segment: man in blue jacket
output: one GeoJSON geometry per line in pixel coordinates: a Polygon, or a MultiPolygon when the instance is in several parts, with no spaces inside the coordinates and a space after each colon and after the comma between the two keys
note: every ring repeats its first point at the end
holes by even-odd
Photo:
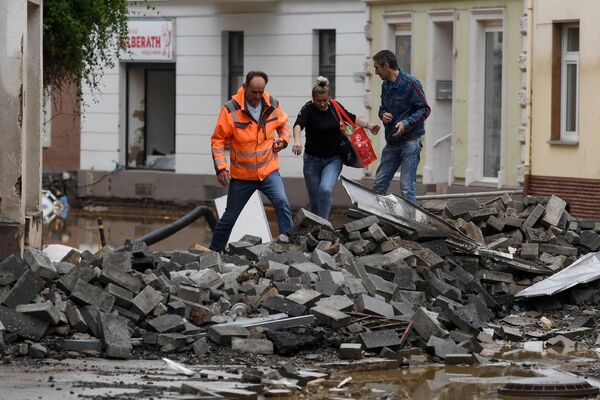
{"type": "Polygon", "coordinates": [[[425,133],[424,122],[429,115],[431,110],[427,103],[421,84],[415,77],[399,70],[395,55],[390,50],[382,50],[373,56],[375,72],[382,80],[381,101],[379,116],[384,123],[386,144],[382,152],[379,166],[377,170],[373,190],[378,193],[383,195],[387,194],[390,183],[395,173],[400,169],[401,174],[400,183],[401,195],[406,201],[416,203],[416,174],[422,148],[421,137],[425,133]]]}

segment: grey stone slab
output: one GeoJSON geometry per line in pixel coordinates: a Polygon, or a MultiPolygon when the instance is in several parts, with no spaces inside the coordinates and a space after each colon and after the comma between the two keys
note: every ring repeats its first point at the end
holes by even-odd
{"type": "Polygon", "coordinates": [[[545,213],[542,219],[542,221],[549,225],[557,226],[560,221],[564,211],[567,204],[564,200],[554,195],[552,195],[549,199],[545,209],[545,213]]]}
{"type": "Polygon", "coordinates": [[[600,250],[600,235],[594,231],[590,230],[585,230],[580,233],[578,241],[579,244],[589,250],[594,252],[600,250]]]}
{"type": "Polygon", "coordinates": [[[398,286],[398,285],[392,282],[386,280],[377,275],[367,274],[371,281],[375,285],[376,293],[379,296],[383,297],[387,302],[391,299],[394,293],[398,286]]]}
{"type": "Polygon", "coordinates": [[[357,297],[355,301],[356,307],[360,312],[388,317],[394,316],[394,311],[392,306],[384,301],[368,295],[362,294],[357,297]]]}
{"type": "Polygon", "coordinates": [[[498,210],[494,207],[486,207],[477,210],[473,210],[466,213],[464,217],[463,217],[465,221],[470,222],[477,223],[481,221],[486,221],[490,216],[494,216],[498,215],[498,210]]]}
{"type": "Polygon", "coordinates": [[[400,260],[404,260],[409,257],[413,256],[412,251],[404,248],[399,248],[397,249],[385,254],[376,254],[358,257],[357,260],[361,263],[366,266],[383,267],[395,264],[400,260]]]}
{"type": "Polygon", "coordinates": [[[68,292],[71,292],[78,280],[82,280],[86,282],[92,281],[96,276],[96,272],[92,266],[84,262],[82,262],[66,274],[60,278],[58,282],[58,286],[68,292]]]}
{"type": "Polygon", "coordinates": [[[122,273],[126,273],[130,271],[132,267],[132,261],[131,263],[132,254],[128,252],[120,252],[114,253],[108,252],[103,255],[102,260],[102,269],[104,270],[108,268],[112,270],[116,270],[122,273]]]}
{"type": "Polygon", "coordinates": [[[235,337],[242,338],[247,338],[249,335],[249,331],[245,328],[241,326],[235,325],[214,325],[209,328],[208,333],[208,337],[214,342],[221,345],[227,345],[231,344],[231,340],[235,337]]]}
{"type": "Polygon", "coordinates": [[[198,260],[199,256],[188,251],[176,250],[172,253],[171,257],[171,261],[183,266],[184,265],[198,260]]]}
{"type": "Polygon", "coordinates": [[[104,356],[108,358],[125,359],[131,358],[131,352],[132,348],[131,343],[131,338],[126,318],[106,313],[100,313],[101,330],[102,334],[102,339],[104,346],[104,356]]]}
{"type": "Polygon", "coordinates": [[[380,244],[384,242],[389,240],[388,237],[383,230],[378,224],[374,224],[369,227],[368,231],[371,233],[372,237],[375,241],[375,242],[380,244]]]}
{"type": "Polygon", "coordinates": [[[180,332],[185,329],[185,323],[182,317],[178,315],[172,314],[165,314],[153,319],[148,320],[148,324],[155,330],[160,333],[180,332]]]}
{"type": "Polygon", "coordinates": [[[28,269],[27,263],[17,254],[12,254],[1,262],[0,263],[0,286],[5,285],[9,285],[17,281],[28,269]]]}
{"type": "Polygon", "coordinates": [[[527,228],[531,228],[535,226],[535,225],[545,213],[545,207],[541,204],[537,204],[525,221],[522,226],[522,230],[526,230],[527,228]]]}
{"type": "Polygon", "coordinates": [[[165,333],[163,334],[159,334],[157,342],[158,345],[163,347],[169,348],[173,350],[179,349],[187,345],[188,336],[181,333],[165,333]]]}
{"type": "Polygon", "coordinates": [[[132,310],[139,314],[139,315],[143,317],[149,314],[159,303],[163,301],[163,297],[161,293],[149,286],[147,286],[133,299],[132,310]]]}
{"type": "Polygon", "coordinates": [[[69,323],[73,329],[79,332],[86,332],[88,329],[88,327],[79,308],[74,305],[66,308],[66,313],[69,323]]]}
{"type": "Polygon", "coordinates": [[[126,289],[135,294],[137,294],[142,288],[142,283],[139,278],[136,277],[127,272],[125,272],[118,267],[113,265],[105,265],[99,278],[102,283],[107,284],[111,283],[122,287],[126,289]]]}
{"type": "Polygon", "coordinates": [[[394,275],[393,282],[398,285],[398,288],[405,290],[416,290],[415,282],[420,279],[416,271],[412,267],[406,266],[399,266],[393,269],[394,275]]]}
{"type": "Polygon", "coordinates": [[[296,277],[300,276],[305,273],[317,273],[324,270],[323,268],[311,262],[303,262],[301,263],[295,263],[291,265],[288,271],[288,275],[291,277],[296,277]]]}
{"type": "Polygon", "coordinates": [[[341,359],[349,359],[353,360],[362,359],[362,345],[359,343],[342,343],[339,348],[338,354],[341,359]]]}
{"type": "Polygon", "coordinates": [[[343,228],[346,233],[348,234],[352,232],[366,230],[371,226],[378,223],[379,221],[378,217],[374,215],[368,216],[345,224],[343,228]]]}
{"type": "Polygon", "coordinates": [[[380,349],[384,347],[388,347],[392,348],[401,345],[400,338],[394,329],[388,330],[380,330],[360,333],[359,337],[365,349],[368,350],[380,349]]]}
{"type": "Polygon", "coordinates": [[[34,303],[17,305],[15,309],[16,311],[48,322],[53,325],[56,325],[60,320],[60,315],[51,302],[44,302],[42,303],[34,303]]]}
{"type": "Polygon", "coordinates": [[[424,305],[426,300],[426,296],[424,292],[418,291],[414,291],[397,289],[392,298],[393,301],[398,301],[407,303],[413,305],[419,306],[424,305]]]}
{"type": "Polygon", "coordinates": [[[101,338],[102,333],[101,328],[100,316],[100,312],[98,308],[94,306],[87,306],[80,308],[81,315],[82,315],[86,325],[95,337],[101,338]]]}
{"type": "Polygon", "coordinates": [[[272,342],[266,339],[248,339],[236,337],[231,338],[231,349],[244,353],[259,354],[266,355],[270,355],[274,353],[274,347],[272,342]]]}
{"type": "Polygon", "coordinates": [[[346,296],[340,295],[334,295],[334,296],[319,299],[319,301],[315,304],[320,307],[325,307],[340,311],[352,311],[355,306],[354,302],[346,296]]]}
{"type": "Polygon", "coordinates": [[[334,257],[327,253],[319,249],[315,249],[312,253],[311,258],[311,262],[323,268],[337,269],[337,264],[335,261],[334,257]]]}
{"type": "Polygon", "coordinates": [[[102,344],[100,339],[94,338],[88,339],[67,339],[59,343],[63,350],[68,351],[82,352],[89,351],[95,351],[100,352],[102,349],[102,344]]]}
{"type": "Polygon", "coordinates": [[[550,244],[546,243],[542,243],[540,246],[540,252],[544,252],[553,255],[576,256],[577,256],[578,252],[577,248],[575,247],[560,245],[550,244]]]}
{"type": "Polygon", "coordinates": [[[520,253],[520,257],[525,260],[537,260],[539,257],[539,244],[537,243],[524,243],[521,247],[520,253]]]}
{"type": "Polygon", "coordinates": [[[48,329],[49,323],[46,321],[24,314],[3,306],[0,306],[0,322],[3,326],[5,331],[14,333],[21,337],[37,341],[43,337],[48,329]]]}
{"type": "Polygon", "coordinates": [[[35,248],[31,247],[26,247],[24,251],[24,259],[27,263],[32,271],[42,278],[44,279],[51,280],[57,278],[58,274],[53,264],[47,256],[41,251],[35,248]]]}
{"type": "Polygon", "coordinates": [[[417,259],[420,265],[424,265],[430,268],[436,268],[441,266],[444,262],[443,258],[442,258],[434,252],[427,248],[422,248],[424,249],[412,251],[417,259]]]}
{"type": "Polygon", "coordinates": [[[426,346],[428,350],[436,356],[444,359],[447,354],[464,353],[464,349],[460,347],[450,338],[442,338],[434,336],[431,336],[428,341],[426,346]]]}
{"type": "Polygon", "coordinates": [[[509,273],[503,272],[484,269],[480,269],[477,274],[476,277],[482,281],[495,283],[496,282],[504,282],[510,284],[514,282],[513,274],[509,273]]]}
{"type": "Polygon", "coordinates": [[[107,293],[115,297],[115,304],[126,308],[130,307],[132,304],[134,293],[120,286],[116,285],[110,282],[105,289],[107,293]]]}
{"type": "Polygon", "coordinates": [[[115,302],[115,297],[109,294],[100,288],[90,284],[82,280],[78,280],[71,293],[71,298],[80,303],[95,306],[101,311],[106,312],[110,312],[115,302]]]}
{"type": "Polygon", "coordinates": [[[477,200],[472,198],[465,198],[463,199],[452,199],[448,200],[446,204],[445,211],[452,219],[462,218],[470,211],[478,209],[482,207],[481,203],[477,200]]]}
{"type": "Polygon", "coordinates": [[[194,351],[194,355],[199,356],[207,354],[210,351],[209,348],[207,341],[205,337],[203,337],[198,339],[194,342],[192,346],[192,350],[194,351]]]}
{"type": "Polygon", "coordinates": [[[69,262],[62,262],[64,261],[53,263],[59,275],[62,276],[68,273],[74,268],[76,267],[76,265],[69,262]]]}
{"type": "Polygon", "coordinates": [[[314,290],[310,289],[303,288],[287,296],[287,299],[299,304],[309,307],[313,305],[321,296],[321,293],[314,290]]]}
{"type": "Polygon", "coordinates": [[[279,312],[285,313],[292,316],[298,316],[303,315],[306,311],[306,306],[302,305],[283,297],[274,296],[267,299],[262,305],[269,310],[279,312]]]}
{"type": "Polygon", "coordinates": [[[351,316],[341,311],[333,309],[323,305],[318,305],[311,308],[310,313],[315,316],[317,322],[321,325],[327,326],[334,329],[338,329],[347,326],[351,323],[351,316]]]}
{"type": "Polygon", "coordinates": [[[26,270],[20,277],[11,289],[5,296],[3,300],[3,304],[9,307],[14,307],[20,304],[28,304],[44,287],[44,281],[36,274],[28,270],[26,270]]]}
{"type": "Polygon", "coordinates": [[[448,332],[441,326],[438,320],[438,314],[434,312],[430,311],[423,307],[420,307],[414,315],[413,318],[413,329],[423,338],[427,340],[430,336],[444,337],[448,336],[448,332]]]}
{"type": "Polygon", "coordinates": [[[301,208],[296,214],[294,218],[294,225],[304,227],[316,227],[333,229],[331,223],[327,220],[303,208],[301,208]]]}

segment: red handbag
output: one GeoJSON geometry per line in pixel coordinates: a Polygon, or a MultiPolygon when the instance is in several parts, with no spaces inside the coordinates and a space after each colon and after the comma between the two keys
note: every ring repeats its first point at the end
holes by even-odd
{"type": "Polygon", "coordinates": [[[377,159],[369,138],[363,127],[357,127],[345,111],[336,100],[332,99],[329,101],[333,106],[337,114],[340,125],[340,129],[342,136],[342,160],[345,164],[353,167],[362,168],[366,167],[377,159]],[[344,138],[349,142],[354,153],[355,157],[348,155],[344,156],[344,147],[349,147],[344,145],[344,138]]]}

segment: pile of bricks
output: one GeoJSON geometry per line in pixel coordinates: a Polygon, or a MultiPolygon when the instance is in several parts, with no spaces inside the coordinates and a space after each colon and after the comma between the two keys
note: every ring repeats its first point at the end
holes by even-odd
{"type": "MultiPolygon", "coordinates": [[[[600,224],[571,218],[562,199],[526,197],[520,202],[507,195],[483,203],[473,199],[449,201],[441,216],[473,240],[487,244],[488,249],[512,254],[537,267],[529,271],[486,254],[473,254],[442,236],[429,240],[411,241],[398,229],[374,215],[363,216],[336,230],[329,222],[303,209],[296,214],[293,231],[268,244],[252,234],[230,244],[225,255],[198,248],[185,251],[151,252],[144,243],[134,241],[118,252],[105,248],[96,254],[72,251],[59,262],[52,263],[42,251],[27,247],[23,259],[15,254],[0,263],[0,348],[4,353],[45,357],[49,349],[38,342],[52,338],[52,348],[111,358],[130,358],[133,342],[164,353],[190,351],[197,355],[207,354],[212,346],[226,346],[240,352],[263,354],[282,353],[274,335],[268,332],[312,323],[346,338],[338,350],[341,358],[357,359],[366,351],[402,361],[427,359],[427,354],[452,363],[472,362],[487,349],[491,352],[496,339],[516,341],[554,337],[573,338],[589,332],[590,317],[569,330],[559,326],[541,328],[534,314],[515,316],[513,294],[572,263],[579,255],[600,249],[600,224]]],[[[598,301],[598,289],[590,296],[577,298],[575,302],[598,301]]]]}

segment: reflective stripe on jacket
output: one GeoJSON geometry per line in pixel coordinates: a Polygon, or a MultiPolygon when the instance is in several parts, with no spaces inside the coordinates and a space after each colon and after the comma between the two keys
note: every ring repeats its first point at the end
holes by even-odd
{"type": "Polygon", "coordinates": [[[264,92],[262,100],[262,110],[260,120],[256,121],[246,109],[244,90],[243,86],[222,108],[211,139],[212,154],[216,172],[228,168],[225,147],[229,144],[231,164],[231,178],[243,180],[263,180],[273,172],[279,169],[278,154],[273,152],[272,148],[275,140],[275,132],[277,132],[279,141],[284,142],[285,147],[289,141],[290,134],[287,114],[283,112],[277,99],[264,92]]]}

